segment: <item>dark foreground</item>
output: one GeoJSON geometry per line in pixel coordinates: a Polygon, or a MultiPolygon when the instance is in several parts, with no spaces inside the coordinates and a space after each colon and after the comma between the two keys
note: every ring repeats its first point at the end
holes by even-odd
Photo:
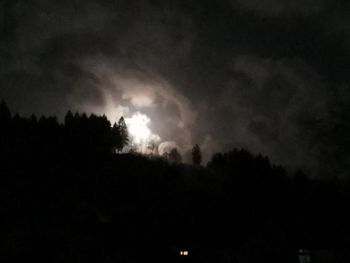
{"type": "Polygon", "coordinates": [[[156,157],[146,157],[135,154],[114,154],[115,143],[110,135],[110,124],[104,119],[76,116],[70,123],[60,124],[53,118],[25,119],[0,112],[0,207],[1,211],[0,240],[0,262],[231,262],[298,262],[298,249],[303,248],[308,249],[312,262],[348,262],[350,249],[349,182],[343,181],[310,179],[300,171],[295,175],[288,175],[283,167],[272,165],[267,157],[253,155],[243,150],[236,150],[223,154],[215,154],[206,167],[178,164],[156,157]],[[181,256],[179,252],[188,250],[188,256],[181,256]]]}

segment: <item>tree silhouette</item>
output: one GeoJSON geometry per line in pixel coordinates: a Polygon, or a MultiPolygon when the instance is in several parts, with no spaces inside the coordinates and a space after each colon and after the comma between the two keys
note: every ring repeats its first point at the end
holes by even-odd
{"type": "Polygon", "coordinates": [[[202,157],[201,150],[198,144],[196,144],[193,148],[191,154],[192,152],[192,163],[195,165],[200,165],[202,161],[202,157]]]}
{"type": "Polygon", "coordinates": [[[119,127],[118,127],[117,123],[114,123],[111,130],[111,141],[113,148],[114,149],[112,149],[114,153],[117,151],[119,151],[117,147],[119,145],[120,145],[121,140],[121,136],[119,131],[119,127]]]}
{"type": "Polygon", "coordinates": [[[71,111],[69,110],[66,115],[64,121],[65,126],[67,126],[71,125],[72,121],[73,123],[74,117],[71,111]]]}
{"type": "Polygon", "coordinates": [[[116,149],[120,152],[122,151],[124,147],[128,145],[129,141],[129,136],[127,126],[123,117],[123,116],[119,119],[117,127],[119,135],[118,139],[116,142],[116,149]]]}
{"type": "Polygon", "coordinates": [[[167,156],[169,160],[170,161],[176,163],[181,163],[182,159],[182,158],[178,150],[176,149],[178,148],[173,148],[169,153],[167,156]]]}
{"type": "Polygon", "coordinates": [[[7,106],[7,104],[3,101],[1,101],[0,104],[0,120],[3,124],[3,122],[6,122],[10,121],[11,117],[11,115],[10,111],[7,106]]]}

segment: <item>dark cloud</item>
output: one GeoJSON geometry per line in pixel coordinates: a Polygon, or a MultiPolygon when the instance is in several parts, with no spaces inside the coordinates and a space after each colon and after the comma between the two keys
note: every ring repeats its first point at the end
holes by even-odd
{"type": "MultiPolygon", "coordinates": [[[[330,104],[327,88],[320,77],[309,66],[298,60],[283,59],[279,60],[265,59],[249,56],[242,56],[234,59],[232,66],[232,77],[228,82],[226,88],[222,89],[218,99],[221,103],[209,109],[213,123],[206,130],[211,129],[211,134],[222,146],[232,143],[241,147],[252,149],[257,152],[262,152],[271,156],[276,162],[287,163],[293,166],[304,166],[304,168],[315,169],[319,153],[311,143],[313,133],[320,127],[315,127],[314,124],[328,118],[330,104]],[[218,114],[221,118],[214,118],[218,114]]],[[[321,140],[317,146],[321,146],[321,140]]]]}
{"type": "Polygon", "coordinates": [[[139,111],[151,117],[150,129],[168,143],[163,145],[177,145],[184,153],[196,142],[202,146],[206,158],[215,151],[236,147],[244,147],[255,152],[267,154],[274,160],[292,168],[303,167],[314,174],[324,173],[341,174],[349,170],[349,113],[350,97],[348,68],[350,62],[348,5],[345,1],[309,0],[286,1],[282,0],[245,1],[241,0],[211,1],[207,0],[181,1],[136,0],[106,1],[89,0],[53,1],[35,0],[31,1],[7,0],[0,3],[0,97],[5,99],[14,110],[27,115],[33,113],[58,114],[61,118],[68,109],[108,114],[113,121],[121,114],[127,115],[139,111]]]}
{"type": "Polygon", "coordinates": [[[326,8],[329,1],[327,0],[297,0],[293,1],[283,0],[231,0],[232,5],[247,11],[251,11],[265,15],[273,16],[288,15],[300,14],[304,15],[308,15],[320,12],[325,8],[326,8]]]}

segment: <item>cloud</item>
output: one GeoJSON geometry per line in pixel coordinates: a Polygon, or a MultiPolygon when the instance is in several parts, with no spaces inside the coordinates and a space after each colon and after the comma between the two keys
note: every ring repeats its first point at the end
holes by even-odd
{"type": "Polygon", "coordinates": [[[175,149],[180,149],[180,148],[175,141],[164,141],[166,142],[162,142],[158,147],[158,152],[160,155],[164,155],[165,153],[169,153],[172,149],[177,148],[175,149]]]}
{"type": "Polygon", "coordinates": [[[88,78],[84,77],[76,82],[74,90],[89,94],[89,89],[98,93],[97,97],[102,97],[102,100],[96,100],[94,95],[90,100],[89,96],[76,96],[80,94],[75,92],[70,95],[70,101],[72,106],[76,107],[82,111],[104,114],[113,122],[119,119],[121,115],[129,119],[134,113],[139,112],[145,114],[151,119],[149,124],[152,131],[158,134],[162,139],[167,140],[171,139],[176,141],[180,145],[190,145],[192,141],[191,131],[196,115],[189,100],[174,87],[158,75],[134,69],[126,70],[117,66],[112,62],[108,63],[108,59],[104,57],[99,57],[94,59],[88,59],[80,62],[81,70],[86,73],[81,76],[90,75],[94,77],[88,78]]]}
{"type": "Polygon", "coordinates": [[[321,148],[327,147],[328,142],[324,142],[319,136],[320,130],[326,130],[321,124],[330,118],[329,114],[331,101],[329,92],[321,77],[309,66],[300,60],[284,59],[275,60],[249,56],[239,56],[232,61],[232,77],[228,82],[226,88],[222,89],[218,98],[219,104],[207,109],[206,113],[202,114],[204,119],[197,120],[203,125],[202,129],[209,131],[207,139],[202,142],[208,150],[211,141],[215,142],[214,147],[218,144],[221,149],[236,147],[242,147],[269,155],[274,162],[285,164],[292,168],[302,167],[309,171],[316,171],[322,157],[321,148]]]}
{"type": "Polygon", "coordinates": [[[243,10],[258,13],[264,15],[272,16],[289,15],[293,15],[297,14],[308,15],[319,12],[327,6],[328,0],[296,0],[292,1],[286,0],[231,0],[231,4],[235,7],[237,7],[243,10]]]}
{"type": "Polygon", "coordinates": [[[279,0],[175,1],[123,0],[118,1],[76,0],[72,1],[14,0],[0,6],[0,29],[2,37],[0,41],[0,97],[5,99],[13,110],[23,114],[57,114],[61,119],[68,109],[106,114],[113,123],[122,115],[129,117],[138,110],[150,118],[149,128],[165,141],[175,141],[184,153],[189,151],[195,142],[201,145],[205,160],[214,152],[240,147],[270,155],[274,161],[293,167],[302,166],[316,173],[332,166],[338,170],[347,170],[346,149],[350,129],[345,125],[350,118],[345,112],[349,112],[349,75],[346,70],[349,59],[349,22],[347,14],[348,6],[344,1],[314,0],[295,1],[279,0]],[[340,161],[329,161],[337,156],[340,161]]]}

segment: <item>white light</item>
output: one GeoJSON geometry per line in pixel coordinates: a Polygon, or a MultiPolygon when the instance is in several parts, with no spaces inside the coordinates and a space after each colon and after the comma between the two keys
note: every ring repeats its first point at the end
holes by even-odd
{"type": "Polygon", "coordinates": [[[134,139],[136,143],[140,143],[148,139],[151,133],[150,130],[147,125],[150,121],[150,119],[145,115],[138,112],[135,114],[130,118],[126,118],[126,123],[128,127],[129,132],[134,139]]]}
{"type": "Polygon", "coordinates": [[[189,254],[187,250],[183,250],[185,251],[180,251],[180,255],[183,256],[188,256],[188,254],[189,254]]]}
{"type": "Polygon", "coordinates": [[[150,118],[144,114],[140,113],[141,112],[137,112],[134,114],[129,118],[125,119],[128,129],[130,135],[131,135],[132,139],[132,143],[138,147],[140,151],[144,151],[145,146],[152,141],[159,141],[160,139],[161,138],[157,135],[152,133],[148,126],[150,122],[150,118]]]}

